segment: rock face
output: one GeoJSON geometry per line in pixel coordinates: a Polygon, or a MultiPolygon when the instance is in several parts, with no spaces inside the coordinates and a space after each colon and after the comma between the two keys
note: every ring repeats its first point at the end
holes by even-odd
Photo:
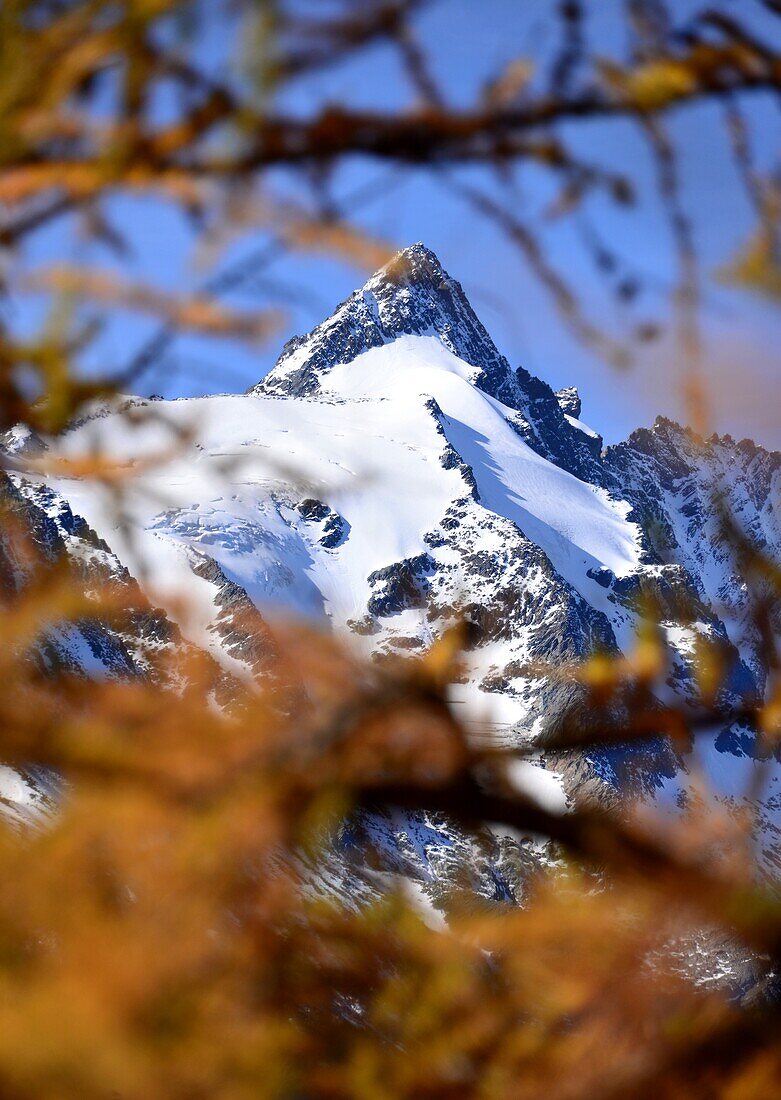
{"type": "Polygon", "coordinates": [[[50,487],[11,479],[4,475],[0,484],[0,502],[6,522],[0,536],[0,576],[4,598],[9,599],[23,591],[38,570],[66,560],[87,589],[121,589],[126,595],[127,614],[123,616],[122,629],[104,624],[93,617],[60,626],[54,622],[31,656],[45,672],[54,668],[81,675],[123,677],[152,674],[152,653],[176,640],[178,633],[161,612],[147,606],[135,581],[83,518],[74,514],[66,500],[50,487]],[[28,535],[24,545],[8,531],[13,520],[28,535]]]}
{"type": "MultiPolygon", "coordinates": [[[[138,621],[131,637],[81,638],[109,675],[145,675],[144,647],[187,643],[207,648],[227,679],[237,670],[264,677],[273,666],[273,646],[262,615],[280,609],[308,616],[348,636],[371,656],[422,651],[460,617],[472,623],[472,641],[464,681],[452,687],[453,703],[475,727],[509,744],[543,735],[578,703],[578,685],[535,673],[536,666],[577,661],[596,651],[629,651],[644,603],[654,600],[671,650],[666,689],[684,699],[693,694],[695,649],[700,636],[718,641],[730,671],[730,698],[752,698],[762,693],[768,672],[762,646],[750,627],[745,573],[722,529],[719,502],[723,500],[752,545],[779,561],[781,456],[727,437],[704,440],[664,419],[605,452],[599,435],[581,421],[581,398],[573,387],[557,392],[501,356],[457,283],[427,248],[416,244],[398,255],[311,333],[288,342],[273,370],[246,395],[154,403],[154,423],[128,432],[116,410],[87,418],[56,445],[67,454],[96,444],[119,459],[162,450],[160,432],[167,422],[180,450],[148,484],[140,474],[125,504],[134,544],[128,545],[98,487],[10,474],[6,490],[48,552],[72,555],[86,572],[105,570],[120,584],[143,584],[151,606],[168,605],[155,586],[156,573],[181,581],[181,596],[198,597],[199,629],[177,622],[177,603],[138,621]]],[[[544,863],[548,854],[503,837],[466,838],[445,821],[389,811],[346,827],[331,849],[320,879],[357,896],[375,889],[378,875],[402,874],[432,903],[457,876],[488,900],[520,898],[524,871],[544,863]],[[384,855],[380,866],[366,866],[367,843],[384,855]]],[[[610,799],[626,789],[673,802],[686,797],[687,761],[659,743],[632,755],[617,749],[586,758],[569,774],[545,777],[568,794],[610,799]]],[[[747,730],[723,729],[707,762],[726,799],[737,800],[754,762],[754,744],[747,730]]],[[[764,867],[775,874],[776,775],[760,810],[765,826],[764,867]]],[[[17,433],[5,446],[16,455],[41,444],[17,433]]],[[[0,557],[5,588],[15,586],[15,564],[0,557]]],[[[135,417],[142,417],[145,402],[133,401],[135,417]]],[[[84,659],[85,676],[98,671],[84,659]]]]}
{"type": "MultiPolygon", "coordinates": [[[[781,453],[768,451],[745,439],[737,443],[729,436],[701,439],[688,429],[660,416],[651,429],[636,430],[627,441],[606,450],[603,483],[632,504],[633,512],[646,534],[651,551],[659,561],[679,565],[703,601],[718,610],[730,636],[762,691],[767,674],[760,641],[748,620],[748,592],[745,562],[740,562],[734,539],[725,528],[723,517],[730,516],[749,546],[777,562],[781,545],[781,453]]],[[[777,615],[774,629],[781,630],[777,615]]]]}
{"type": "Polygon", "coordinates": [[[350,363],[369,349],[386,345],[405,335],[434,336],[457,357],[474,367],[473,384],[500,401],[517,415],[511,419],[521,437],[539,453],[581,477],[594,472],[594,454],[588,438],[569,423],[557,396],[547,384],[520,368],[513,372],[474,312],[460,284],[443,270],[436,255],[419,242],[401,252],[381,271],[337,308],[334,314],[309,334],[289,340],[273,370],[249,393],[271,395],[310,396],[322,391],[323,378],[334,365],[350,363]]]}

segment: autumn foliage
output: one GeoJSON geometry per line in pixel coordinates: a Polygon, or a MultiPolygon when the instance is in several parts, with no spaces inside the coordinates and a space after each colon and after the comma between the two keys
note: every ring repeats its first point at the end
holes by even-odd
{"type": "MultiPolygon", "coordinates": [[[[0,558],[24,567],[25,584],[3,587],[0,620],[0,758],[5,766],[53,769],[63,780],[51,813],[34,825],[0,824],[0,1094],[20,1098],[520,1098],[764,1098],[781,1094],[778,1005],[768,991],[781,947],[781,900],[751,869],[751,822],[694,814],[677,828],[631,811],[580,805],[561,817],[519,794],[507,777],[515,752],[474,745],[446,701],[467,637],[456,629],[421,658],[365,665],[338,642],[298,624],[273,623],[274,674],[227,684],[211,659],[188,645],[171,645],[148,676],[95,682],[46,665],[39,656],[52,625],[95,619],[132,632],[128,616],[157,614],[137,591],[89,590],[67,561],[45,561],[16,509],[4,502],[0,558]],[[480,903],[455,883],[445,903],[447,923],[432,928],[399,881],[387,881],[381,899],[363,906],[309,886],[341,825],[353,815],[389,804],[430,810],[478,834],[495,825],[550,841],[551,868],[534,879],[522,906],[480,903]],[[669,944],[693,941],[705,929],[751,951],[765,977],[748,1004],[696,987],[669,962],[669,944]]],[[[318,181],[335,159],[358,152],[399,166],[533,160],[561,180],[563,209],[602,187],[619,203],[633,201],[629,185],[577,161],[548,126],[560,119],[625,115],[647,130],[662,165],[661,190],[678,232],[682,326],[691,337],[697,283],[663,123],[667,109],[698,97],[731,102],[742,91],[781,85],[781,59],[732,20],[703,11],[702,35],[681,39],[640,23],[664,5],[632,4],[645,50],[625,65],[596,65],[597,79],[579,84],[581,4],[561,4],[563,43],[553,83],[535,92],[529,65],[502,72],[470,111],[444,107],[410,22],[420,3],[330,4],[327,16],[284,4],[224,4],[226,20],[251,27],[263,64],[252,80],[216,81],[193,62],[199,6],[167,0],[9,0],[0,11],[0,240],[10,253],[13,292],[46,294],[48,320],[33,337],[0,331],[0,425],[59,432],[93,399],[128,387],[181,327],[257,341],[276,330],[276,309],[239,314],[219,302],[220,282],[181,300],[92,269],[32,269],[24,245],[40,227],[67,216],[123,255],[105,200],[120,191],[154,193],[218,236],[223,228],[272,227],[279,247],[326,252],[372,267],[385,248],[333,209],[282,203],[261,192],[266,169],[285,163],[318,181]],[[379,40],[398,47],[418,99],[410,113],[367,115],[340,104],[301,122],[270,109],[270,90],[379,40]],[[98,377],[80,370],[80,356],[94,335],[84,303],[100,310],[126,309],[158,315],[162,330],[145,355],[98,377]],[[158,83],[178,92],[176,116],[161,123],[149,106],[158,83]]],[[[574,755],[603,738],[627,744],[665,735],[680,749],[727,717],[718,703],[719,653],[700,653],[700,709],[657,705],[665,655],[649,608],[648,627],[629,658],[533,672],[574,678],[583,686],[593,722],[566,722],[545,752],[574,755]]],[[[474,213],[498,219],[580,336],[625,363],[624,343],[598,330],[517,216],[468,190],[474,213]]],[[[767,607],[781,598],[779,569],[743,543],[724,517],[758,593],[756,613],[772,675],[768,697],[738,715],[775,751],[781,706],[767,607]]],[[[739,275],[770,285],[777,203],[770,182],[756,182],[760,247],[748,244],[739,275]]],[[[122,490],[123,472],[87,455],[79,472],[122,490]]]]}

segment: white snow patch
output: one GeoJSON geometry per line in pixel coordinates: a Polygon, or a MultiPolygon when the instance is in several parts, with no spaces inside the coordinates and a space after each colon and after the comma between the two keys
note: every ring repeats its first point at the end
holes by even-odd
{"type": "Polygon", "coordinates": [[[599,439],[600,435],[594,430],[582,421],[564,412],[564,417],[572,427],[589,437],[593,439],[599,439]]]}
{"type": "Polygon", "coordinates": [[[542,808],[551,813],[564,814],[568,809],[568,803],[560,775],[537,764],[524,760],[513,760],[506,766],[506,773],[512,785],[517,792],[533,800],[542,808]]]}

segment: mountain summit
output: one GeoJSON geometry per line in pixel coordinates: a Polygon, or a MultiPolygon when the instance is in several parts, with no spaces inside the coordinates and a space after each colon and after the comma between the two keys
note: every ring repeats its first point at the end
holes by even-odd
{"type": "Polygon", "coordinates": [[[482,388],[491,393],[511,384],[511,371],[506,359],[501,355],[473,310],[460,284],[446,273],[436,255],[420,242],[399,252],[363,286],[338,307],[332,316],[307,335],[295,337],[286,344],[275,367],[251,393],[283,393],[290,396],[308,395],[318,390],[321,376],[335,365],[348,363],[364,352],[391,342],[405,335],[434,335],[455,355],[480,369],[482,388]]]}
{"type": "Polygon", "coordinates": [[[306,335],[290,339],[270,373],[248,392],[255,395],[314,396],[321,390],[323,376],[337,365],[348,364],[369,349],[386,345],[404,336],[432,336],[457,357],[474,368],[473,382],[477,387],[517,413],[513,420],[516,432],[539,453],[580,478],[595,480],[602,439],[570,415],[550,386],[521,368],[513,370],[475,313],[460,283],[446,272],[435,253],[419,242],[401,250],[359,290],[338,306],[333,315],[306,335]]]}
{"type": "MultiPolygon", "coordinates": [[[[756,544],[776,559],[781,549],[781,456],[727,438],[704,441],[665,420],[602,452],[600,437],[581,422],[581,398],[572,388],[556,392],[521,368],[513,369],[497,349],[463,292],[432,252],[418,243],[400,253],[311,333],[289,342],[271,373],[248,394],[153,403],[154,416],[133,423],[107,409],[48,444],[53,454],[80,455],[94,448],[117,462],[155,455],[126,486],[120,523],[113,497],[100,482],[9,473],[15,504],[53,556],[72,555],[88,575],[101,568],[120,584],[138,583],[165,620],[142,618],[129,638],[113,638],[112,627],[55,638],[57,652],[88,676],[146,676],[146,652],[187,643],[209,653],[225,676],[267,676],[274,648],[264,643],[262,615],[269,609],[314,618],[375,658],[426,651],[455,622],[469,621],[471,640],[460,681],[449,688],[454,707],[497,741],[514,746],[554,731],[571,708],[588,715],[577,678],[539,675],[541,665],[564,669],[596,652],[631,653],[648,602],[659,609],[659,630],[668,644],[663,691],[693,699],[700,640],[717,642],[731,676],[730,699],[756,699],[768,674],[761,640],[752,629],[746,585],[723,537],[712,502],[717,492],[756,544]]],[[[363,824],[390,867],[432,888],[465,872],[477,891],[491,898],[518,896],[501,850],[476,855],[471,842],[437,820],[379,813],[363,824]]],[[[588,754],[573,772],[552,761],[553,772],[529,765],[525,776],[560,800],[585,790],[663,792],[668,804],[686,798],[687,761],[661,742],[644,754],[615,747],[588,754]]],[[[734,725],[722,731],[707,762],[726,797],[740,803],[753,767],[751,732],[734,725]]],[[[760,811],[764,867],[776,874],[781,775],[777,770],[760,811]]],[[[343,853],[334,856],[346,889],[353,887],[343,853]]]]}

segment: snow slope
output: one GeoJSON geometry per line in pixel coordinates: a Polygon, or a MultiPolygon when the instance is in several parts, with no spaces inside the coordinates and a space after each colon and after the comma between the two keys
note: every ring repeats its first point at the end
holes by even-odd
{"type": "MultiPolygon", "coordinates": [[[[95,450],[120,463],[135,463],[138,471],[123,497],[121,515],[113,513],[114,499],[96,483],[62,478],[54,486],[117,553],[156,604],[160,603],[192,642],[209,648],[235,671],[235,657],[220,652],[212,585],[188,568],[188,554],[207,555],[265,613],[286,610],[326,621],[337,629],[363,624],[358,633],[374,647],[389,638],[404,638],[409,648],[428,644],[445,623],[431,624],[438,593],[453,617],[460,606],[486,602],[485,588],[496,589],[506,559],[508,576],[543,608],[546,588],[553,611],[560,603],[560,593],[608,618],[599,628],[604,642],[626,634],[630,617],[594,577],[601,572],[624,579],[640,567],[639,531],[626,517],[630,507],[557,466],[531,449],[512,424],[514,411],[474,385],[474,369],[431,336],[404,336],[330,369],[317,393],[306,397],[232,396],[133,405],[131,418],[121,412],[90,418],[64,438],[59,449],[70,458],[95,450]],[[408,562],[423,575],[407,578],[420,592],[384,605],[379,591],[408,562]],[[469,527],[469,555],[462,536],[457,547],[430,544],[454,523],[469,527]]],[[[475,664],[476,679],[545,654],[533,643],[536,624],[520,614],[499,637],[487,640],[475,664]]],[[[489,710],[518,724],[530,708],[487,707],[486,691],[479,691],[482,719],[489,720],[489,710]]],[[[528,697],[528,684],[508,692],[528,697]]]]}
{"type": "MultiPolygon", "coordinates": [[[[579,589],[590,589],[586,569],[604,567],[622,577],[638,565],[638,531],[626,518],[629,506],[609,499],[604,491],[582,482],[532,451],[507,423],[512,411],[470,384],[471,368],[431,337],[406,336],[333,370],[317,400],[238,396],[154,403],[155,422],[135,428],[118,415],[88,421],[65,439],[62,452],[73,457],[93,448],[120,462],[163,454],[174,446],[177,434],[192,437],[175,456],[138,475],[131,487],[126,509],[142,536],[135,571],[148,567],[148,584],[159,594],[176,590],[182,574],[180,561],[160,544],[168,539],[205,547],[260,604],[279,602],[307,614],[321,610],[340,624],[360,610],[368,594],[367,577],[373,571],[419,551],[424,533],[437,523],[464,488],[459,476],[441,466],[442,438],[425,402],[433,396],[445,416],[445,436],[473,471],[483,507],[516,523],[549,557],[554,566],[579,589]],[[283,505],[273,501],[283,493],[289,497],[322,496],[350,525],[350,537],[319,562],[306,552],[306,535],[283,505]],[[167,525],[165,515],[177,509],[176,524],[167,525]]],[[[110,518],[110,499],[91,483],[62,481],[58,487],[93,526],[118,549],[117,525],[110,518]]]]}
{"type": "MultiPolygon", "coordinates": [[[[633,643],[641,594],[656,597],[671,650],[668,690],[685,698],[692,689],[693,640],[698,633],[734,643],[735,691],[761,689],[765,669],[746,623],[746,588],[720,538],[711,501],[721,489],[764,547],[777,554],[781,536],[776,519],[781,457],[729,440],[706,443],[666,421],[603,453],[601,437],[581,419],[581,397],[571,388],[557,392],[501,356],[458,286],[428,250],[416,244],[379,272],[314,331],[287,344],[275,369],[248,394],[165,402],[133,398],[88,417],[57,442],[55,450],[71,458],[96,450],[133,470],[120,506],[100,485],[73,478],[14,477],[22,494],[51,494],[85,521],[189,641],[206,649],[233,675],[256,675],[261,668],[256,649],[237,641],[225,622],[237,600],[266,616],[294,612],[334,629],[374,654],[422,651],[459,616],[471,621],[475,634],[465,681],[452,687],[452,698],[474,725],[512,743],[540,734],[577,700],[577,686],[541,677],[530,665],[580,660],[595,650],[628,650],[633,643]],[[694,614],[684,629],[675,610],[683,594],[694,614]]],[[[452,841],[429,822],[373,825],[425,877],[427,844],[445,867],[452,841]]],[[[680,790],[673,755],[656,752],[642,765],[643,782],[666,797],[680,790]]],[[[724,731],[713,772],[720,775],[748,752],[740,731],[724,731]]],[[[588,764],[601,779],[618,781],[616,754],[588,764]]],[[[481,881],[490,892],[493,872],[488,863],[481,881]]],[[[739,785],[724,782],[731,798],[739,785]]]]}

